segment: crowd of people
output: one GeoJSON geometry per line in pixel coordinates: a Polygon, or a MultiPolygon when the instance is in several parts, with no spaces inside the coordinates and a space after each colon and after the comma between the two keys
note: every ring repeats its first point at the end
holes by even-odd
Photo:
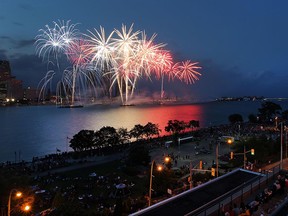
{"type": "MultiPolygon", "coordinates": [[[[47,191],[41,195],[45,194],[52,199],[52,194],[60,193],[65,199],[77,199],[81,205],[82,202],[84,208],[90,208],[89,203],[99,203],[98,210],[100,211],[114,211],[116,206],[107,203],[106,198],[113,195],[117,190],[116,185],[124,184],[128,187],[132,186],[125,179],[121,179],[110,176],[97,176],[95,177],[89,176],[86,178],[80,177],[77,179],[64,178],[60,181],[67,182],[67,187],[56,187],[51,191],[47,191]],[[94,196],[89,193],[92,186],[94,190],[97,190],[93,187],[103,188],[107,191],[109,191],[108,195],[100,195],[94,196]],[[79,185],[84,185],[84,192],[86,189],[88,193],[82,194],[77,193],[79,185]],[[97,184],[94,184],[96,180],[97,184]]],[[[35,180],[44,187],[48,184],[52,184],[60,177],[57,175],[48,175],[44,177],[37,176],[37,173],[45,172],[59,168],[73,165],[74,164],[87,162],[96,157],[117,153],[126,149],[122,147],[102,151],[100,155],[99,152],[91,151],[83,156],[78,155],[73,152],[60,152],[42,157],[35,157],[29,162],[24,161],[17,163],[8,162],[0,164],[0,168],[7,168],[17,175],[28,174],[36,174],[35,180]]],[[[238,126],[240,125],[223,125],[215,127],[205,128],[197,130],[197,139],[204,140],[208,137],[214,137],[216,141],[220,137],[226,135],[240,135],[238,134],[249,136],[257,134],[258,135],[262,134],[272,139],[277,136],[276,132],[272,130],[268,132],[263,130],[259,125],[247,125],[238,126]]],[[[223,211],[224,214],[232,216],[235,215],[250,215],[263,203],[269,201],[275,194],[280,193],[283,189],[287,187],[287,178],[281,176],[272,187],[267,188],[256,197],[253,201],[246,205],[242,204],[238,206],[236,205],[230,207],[229,211],[223,211]]],[[[136,201],[131,199],[131,208],[139,209],[141,207],[145,206],[145,201],[140,200],[136,201]]],[[[151,140],[151,147],[155,148],[159,145],[164,145],[165,140],[164,138],[156,141],[151,140]]],[[[185,158],[181,158],[177,155],[171,155],[175,162],[183,160],[190,160],[189,155],[186,155],[185,158]]]]}
{"type": "Polygon", "coordinates": [[[254,199],[247,201],[247,203],[242,202],[238,205],[237,203],[230,204],[228,207],[223,205],[221,206],[219,216],[251,216],[253,215],[258,216],[262,216],[269,215],[279,206],[279,202],[284,200],[288,198],[287,194],[288,186],[288,175],[286,172],[278,175],[276,180],[271,184],[267,187],[262,190],[256,195],[254,199]]]}

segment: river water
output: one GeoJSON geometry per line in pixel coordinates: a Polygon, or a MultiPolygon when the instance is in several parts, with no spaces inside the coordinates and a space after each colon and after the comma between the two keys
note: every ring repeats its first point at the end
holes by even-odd
{"type": "MultiPolygon", "coordinates": [[[[61,151],[70,151],[68,138],[71,138],[82,129],[97,130],[104,126],[111,126],[117,129],[121,127],[127,128],[128,130],[132,129],[135,124],[140,124],[144,125],[148,122],[158,124],[163,132],[168,120],[185,120],[183,121],[198,120],[200,123],[200,127],[206,127],[228,123],[228,116],[236,113],[241,114],[246,121],[249,114],[257,114],[258,110],[261,106],[261,101],[241,102],[213,102],[196,104],[180,105],[144,105],[130,106],[106,105],[93,105],[81,108],[67,109],[64,108],[60,109],[53,106],[40,106],[0,107],[1,128],[0,131],[0,162],[19,160],[31,160],[33,156],[42,156],[48,154],[55,153],[57,148],[61,151]]],[[[274,102],[280,105],[284,110],[288,109],[288,102],[274,102]]]]}

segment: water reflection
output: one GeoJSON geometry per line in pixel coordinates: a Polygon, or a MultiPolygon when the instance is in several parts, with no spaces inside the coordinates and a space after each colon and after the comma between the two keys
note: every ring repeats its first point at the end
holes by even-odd
{"type": "MultiPolygon", "coordinates": [[[[169,120],[182,120],[186,122],[193,120],[200,121],[200,127],[205,127],[228,123],[228,116],[235,113],[241,114],[246,121],[249,114],[256,113],[260,106],[260,102],[230,102],[228,103],[213,103],[186,105],[169,105],[161,106],[153,105],[131,106],[127,107],[108,105],[98,105],[82,108],[84,109],[58,109],[54,106],[26,107],[8,107],[0,109],[1,122],[3,126],[0,132],[0,161],[13,161],[15,152],[21,152],[21,159],[29,160],[34,156],[38,156],[53,153],[58,149],[62,151],[66,151],[67,145],[67,137],[71,138],[82,129],[93,130],[95,131],[104,126],[111,126],[117,129],[123,127],[129,130],[133,128],[135,124],[140,124],[144,125],[150,122],[158,124],[163,133],[165,133],[165,127],[169,120]]],[[[283,106],[284,111],[288,107],[283,106]]]]}
{"type": "Polygon", "coordinates": [[[164,129],[167,124],[169,120],[182,120],[186,122],[192,120],[196,120],[202,122],[203,118],[202,106],[198,105],[180,105],[178,106],[146,106],[120,107],[112,109],[108,108],[104,111],[99,110],[95,110],[88,115],[83,119],[81,119],[82,124],[87,125],[90,129],[97,130],[104,126],[111,126],[117,129],[121,127],[127,128],[129,130],[133,128],[135,124],[140,124],[144,125],[150,122],[158,124],[163,133],[164,129]]]}
{"type": "Polygon", "coordinates": [[[147,120],[151,121],[151,122],[159,125],[159,127],[162,131],[162,133],[165,133],[165,126],[167,126],[168,121],[171,120],[178,120],[186,122],[188,122],[192,120],[196,120],[200,122],[202,122],[203,118],[203,109],[201,106],[197,105],[184,105],[180,106],[174,107],[176,106],[155,107],[151,108],[142,114],[141,118],[141,122],[143,122],[143,124],[147,124],[147,120]]]}

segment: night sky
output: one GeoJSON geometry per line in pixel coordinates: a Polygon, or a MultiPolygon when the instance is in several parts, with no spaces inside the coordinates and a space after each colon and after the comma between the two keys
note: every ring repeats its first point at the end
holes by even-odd
{"type": "MultiPolygon", "coordinates": [[[[11,64],[12,74],[23,81],[25,87],[29,86],[36,87],[47,71],[46,64],[36,55],[34,42],[36,37],[39,33],[39,29],[44,28],[46,24],[52,25],[53,21],[64,20],[69,20],[73,23],[78,23],[77,28],[85,34],[88,30],[99,29],[100,25],[104,27],[107,33],[115,28],[120,29],[122,24],[129,26],[134,23],[134,30],[145,31],[149,37],[154,33],[158,34],[155,41],[159,43],[167,43],[166,49],[170,50],[175,60],[180,61],[189,59],[193,61],[198,61],[202,68],[200,80],[192,85],[169,83],[165,84],[167,91],[172,92],[176,95],[189,95],[200,100],[214,99],[223,96],[241,96],[250,95],[270,97],[288,97],[288,78],[287,74],[288,56],[288,0],[273,1],[269,0],[218,0],[122,0],[44,0],[0,0],[0,59],[9,60],[11,64]]],[[[159,91],[159,84],[152,82],[142,84],[143,89],[147,88],[159,91]]]]}

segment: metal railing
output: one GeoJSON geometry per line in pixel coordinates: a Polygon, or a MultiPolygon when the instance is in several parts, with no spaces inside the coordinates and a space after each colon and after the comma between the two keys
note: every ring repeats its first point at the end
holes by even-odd
{"type": "Polygon", "coordinates": [[[219,211],[223,203],[223,206],[229,205],[233,203],[240,203],[244,201],[245,200],[249,200],[249,199],[255,192],[255,195],[262,189],[268,185],[271,181],[275,179],[275,177],[280,171],[280,165],[278,165],[269,170],[262,171],[259,176],[257,176],[241,185],[225,193],[219,197],[200,207],[186,214],[185,216],[191,216],[191,215],[195,216],[218,215],[219,211]]]}

